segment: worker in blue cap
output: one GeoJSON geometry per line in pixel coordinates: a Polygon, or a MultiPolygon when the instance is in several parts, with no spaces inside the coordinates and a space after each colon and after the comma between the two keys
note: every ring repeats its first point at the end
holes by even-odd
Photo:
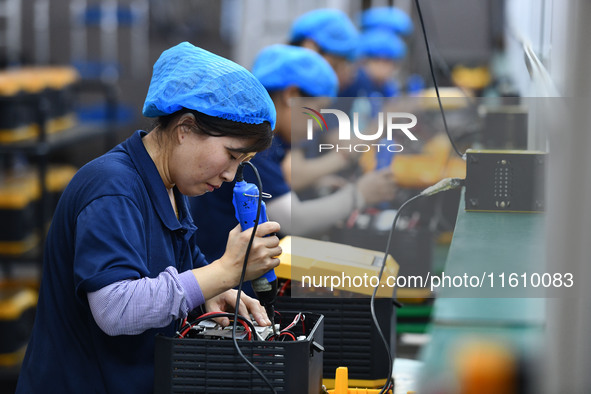
{"type": "Polygon", "coordinates": [[[399,8],[395,7],[373,7],[362,12],[360,19],[360,26],[363,31],[367,31],[377,29],[387,30],[395,34],[402,36],[408,36],[413,32],[414,28],[412,20],[408,14],[399,8]]]}
{"type": "Polygon", "coordinates": [[[348,16],[342,11],[335,9],[318,9],[306,13],[297,18],[292,25],[288,42],[292,45],[305,47],[321,54],[335,70],[340,84],[347,84],[352,76],[352,62],[355,58],[358,42],[358,31],[348,16]]]}
{"type": "Polygon", "coordinates": [[[361,34],[360,43],[358,49],[358,58],[359,66],[355,77],[353,81],[350,85],[343,88],[338,94],[343,97],[394,97],[400,95],[400,89],[394,77],[398,70],[400,61],[406,56],[406,45],[402,39],[390,31],[377,29],[367,31],[361,34]]]}
{"type": "MultiPolygon", "coordinates": [[[[276,134],[271,147],[255,156],[251,161],[257,168],[261,178],[264,192],[272,195],[266,202],[268,217],[281,223],[281,234],[307,235],[328,229],[337,222],[347,217],[355,208],[392,198],[395,188],[391,179],[386,172],[365,174],[356,184],[349,184],[329,196],[302,201],[292,190],[289,181],[290,156],[297,147],[300,139],[305,137],[305,130],[292,130],[292,117],[300,116],[301,110],[290,107],[290,100],[300,97],[333,97],[337,90],[337,78],[329,64],[318,54],[305,48],[282,45],[273,45],[262,50],[255,61],[252,72],[268,90],[277,110],[276,134]]],[[[225,228],[231,228],[237,224],[231,204],[232,198],[232,185],[227,184],[218,192],[192,199],[193,211],[204,213],[195,218],[200,228],[207,227],[208,231],[199,232],[198,238],[202,245],[207,245],[205,254],[210,253],[213,259],[223,251],[223,233],[218,223],[224,223],[225,228]]],[[[314,171],[324,171],[333,166],[338,167],[342,162],[342,158],[325,156],[317,160],[325,160],[309,167],[314,171]]],[[[251,171],[245,171],[245,180],[256,184],[256,180],[251,171]]],[[[319,99],[308,98],[313,106],[319,99]]]]}
{"type": "MultiPolygon", "coordinates": [[[[406,12],[399,8],[395,7],[373,7],[362,12],[359,19],[361,30],[365,33],[376,31],[382,31],[391,33],[399,37],[405,38],[411,35],[414,30],[414,25],[412,19],[406,12]]],[[[424,79],[419,74],[413,73],[406,78],[405,87],[406,94],[415,95],[422,91],[425,85],[424,79]]],[[[361,46],[367,47],[368,38],[366,36],[361,38],[361,46]]],[[[398,39],[393,40],[399,42],[395,44],[397,47],[405,46],[404,41],[398,39]]],[[[354,93],[349,90],[346,94],[341,92],[341,96],[349,96],[354,93]]],[[[359,75],[356,75],[356,80],[352,85],[358,84],[359,75]]],[[[400,59],[393,59],[397,61],[400,59]]]]}
{"type": "MultiPolygon", "coordinates": [[[[241,232],[238,226],[230,232],[224,254],[209,264],[195,242],[196,229],[190,214],[186,197],[212,192],[233,179],[240,163],[269,146],[276,120],[275,108],[266,90],[252,74],[237,64],[185,42],[163,52],[155,65],[143,111],[144,116],[157,119],[151,132],[139,131],[109,152],[85,165],[73,178],[60,199],[46,241],[40,294],[33,332],[19,376],[17,393],[63,392],[144,393],[153,392],[154,370],[154,337],[159,334],[174,336],[179,320],[201,305],[208,311],[233,310],[236,292],[232,288],[238,284],[250,231],[241,232]]],[[[246,278],[255,278],[279,264],[279,239],[271,234],[281,230],[277,222],[268,222],[258,227],[248,262],[246,278]]],[[[244,296],[238,312],[245,316],[253,315],[259,325],[270,325],[265,312],[256,300],[244,296]]]]}

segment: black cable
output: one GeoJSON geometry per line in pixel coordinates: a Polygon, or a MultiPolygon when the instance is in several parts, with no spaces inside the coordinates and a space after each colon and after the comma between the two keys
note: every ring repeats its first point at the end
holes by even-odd
{"type": "Polygon", "coordinates": [[[388,257],[393,233],[394,231],[399,217],[404,208],[413,201],[423,196],[420,194],[411,198],[402,204],[398,210],[393,221],[388,237],[388,240],[383,259],[378,278],[378,284],[374,289],[370,302],[371,315],[379,335],[383,342],[387,353],[389,364],[388,371],[389,371],[386,382],[379,394],[383,394],[389,389],[393,372],[393,362],[390,350],[390,347],[380,327],[375,311],[375,300],[378,288],[386,265],[386,261],[388,257]]]}
{"type": "Polygon", "coordinates": [[[244,281],[248,259],[252,245],[259,222],[261,210],[262,194],[262,181],[258,172],[258,171],[254,165],[248,161],[241,163],[241,166],[247,164],[251,166],[256,176],[259,190],[259,197],[257,203],[257,211],[251,236],[246,250],[240,279],[237,294],[234,315],[234,320],[232,330],[232,340],[236,350],[240,356],[251,369],[257,373],[269,387],[272,393],[276,394],[276,391],[271,382],[267,378],[242,352],[239,346],[236,338],[236,334],[238,314],[238,308],[240,304],[240,299],[242,290],[242,286],[244,281]]]}
{"type": "Polygon", "coordinates": [[[404,202],[398,209],[394,219],[388,236],[388,240],[383,259],[378,278],[378,283],[374,289],[370,302],[370,306],[372,318],[378,332],[384,344],[388,356],[389,364],[389,374],[386,382],[379,394],[383,394],[389,389],[393,372],[393,362],[389,345],[380,327],[375,311],[375,299],[381,280],[388,256],[393,234],[399,217],[404,208],[412,202],[422,197],[432,196],[441,192],[458,188],[464,185],[465,180],[458,178],[446,178],[433,185],[425,189],[420,193],[404,202]]]}
{"type": "Polygon", "coordinates": [[[454,142],[449,131],[445,114],[442,104],[433,64],[429,43],[421,10],[419,0],[415,0],[415,2],[423,34],[430,68],[430,72],[432,77],[437,98],[444,125],[445,131],[454,150],[459,157],[463,158],[463,154],[461,154],[454,142]]]}

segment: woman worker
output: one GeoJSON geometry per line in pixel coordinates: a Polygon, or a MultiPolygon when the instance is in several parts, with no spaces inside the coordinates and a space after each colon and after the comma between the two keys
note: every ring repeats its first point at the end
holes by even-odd
{"type": "MultiPolygon", "coordinates": [[[[264,88],[251,73],[234,63],[185,42],[163,52],[155,65],[143,111],[144,116],[157,118],[152,132],[137,131],[129,139],[79,170],[64,192],[56,209],[45,247],[42,282],[34,329],[19,378],[17,393],[32,393],[49,391],[70,392],[148,393],[153,391],[154,335],[174,336],[177,319],[185,317],[192,309],[204,304],[207,311],[234,310],[235,287],[238,283],[245,251],[251,232],[235,228],[230,232],[224,254],[209,265],[195,242],[196,229],[189,212],[186,197],[211,192],[233,179],[239,164],[270,145],[276,115],[272,101],[264,88]]],[[[281,252],[276,236],[265,236],[281,230],[276,222],[259,225],[250,255],[246,277],[252,279],[277,266],[281,252]]],[[[270,325],[264,310],[256,300],[244,296],[238,313],[254,316],[259,325],[270,325]]]]}

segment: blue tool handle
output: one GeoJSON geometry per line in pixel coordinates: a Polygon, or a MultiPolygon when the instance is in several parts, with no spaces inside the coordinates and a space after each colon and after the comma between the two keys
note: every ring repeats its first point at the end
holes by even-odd
{"type": "MultiPolygon", "coordinates": [[[[255,222],[259,195],[259,191],[256,185],[242,181],[238,181],[235,185],[233,193],[233,205],[234,203],[236,217],[240,224],[243,231],[253,227],[255,222]]],[[[272,269],[260,277],[260,278],[253,281],[253,286],[255,286],[254,282],[264,278],[269,282],[271,282],[277,279],[276,275],[273,269],[272,269]]],[[[261,224],[268,221],[266,211],[266,206],[263,200],[261,202],[261,210],[259,224],[261,224]]]]}
{"type": "MultiPolygon", "coordinates": [[[[233,204],[235,208],[235,215],[241,226],[242,232],[253,227],[255,222],[257,210],[259,191],[257,186],[244,181],[240,181],[235,184],[233,195],[233,204]]],[[[261,201],[261,211],[259,225],[267,221],[266,208],[264,201],[261,201]]]]}

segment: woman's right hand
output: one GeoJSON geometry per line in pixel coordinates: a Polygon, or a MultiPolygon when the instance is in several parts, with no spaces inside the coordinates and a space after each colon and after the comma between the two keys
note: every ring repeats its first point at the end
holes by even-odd
{"type": "MultiPolygon", "coordinates": [[[[199,284],[203,297],[207,300],[235,287],[239,284],[245,254],[252,232],[252,228],[242,232],[238,224],[229,234],[225,254],[219,259],[207,265],[192,270],[199,284]]],[[[279,232],[281,226],[276,222],[267,222],[259,225],[251,248],[245,276],[245,280],[251,280],[259,277],[266,272],[280,264],[278,256],[282,253],[278,237],[270,234],[279,232]]]]}
{"type": "Polygon", "coordinates": [[[356,186],[358,190],[363,195],[365,205],[368,206],[376,204],[380,202],[389,201],[393,200],[396,194],[397,188],[392,176],[391,168],[384,168],[379,170],[369,172],[363,175],[358,181],[356,186]]]}
{"type": "MultiPolygon", "coordinates": [[[[278,256],[282,253],[278,238],[274,233],[279,233],[280,225],[276,222],[270,221],[258,225],[256,233],[249,255],[246,272],[245,280],[251,280],[259,277],[271,269],[279,265],[279,260],[278,256]]],[[[252,228],[242,232],[239,224],[229,234],[225,253],[220,259],[221,263],[231,276],[232,274],[237,285],[240,277],[246,251],[252,232],[252,228]]]]}

